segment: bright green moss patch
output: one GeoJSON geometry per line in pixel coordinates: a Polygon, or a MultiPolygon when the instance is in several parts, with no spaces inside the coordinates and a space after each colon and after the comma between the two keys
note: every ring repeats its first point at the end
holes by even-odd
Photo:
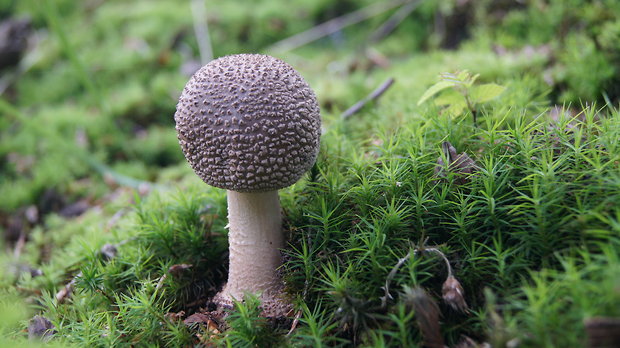
{"type": "MultiPolygon", "coordinates": [[[[583,344],[583,319],[594,316],[613,315],[618,302],[615,279],[618,254],[617,203],[620,198],[616,144],[607,140],[619,129],[617,114],[585,110],[582,119],[551,120],[526,118],[515,111],[475,129],[469,119],[456,122],[447,116],[430,114],[426,120],[414,119],[389,134],[379,134],[371,145],[350,140],[343,131],[332,127],[324,136],[319,160],[306,179],[284,192],[282,198],[289,243],[283,268],[289,291],[295,298],[300,310],[299,329],[286,336],[289,327],[262,321],[253,301],[241,305],[228,320],[229,331],[224,334],[210,334],[216,342],[263,344],[268,340],[293,345],[317,341],[396,346],[411,345],[422,340],[404,289],[421,286],[440,304],[442,336],[452,346],[463,334],[478,340],[495,339],[484,289],[494,292],[504,317],[508,338],[522,340],[527,346],[583,344]],[[439,179],[435,172],[441,141],[449,137],[436,130],[459,126],[470,136],[453,142],[460,152],[467,152],[479,168],[461,185],[455,173],[439,179]],[[402,257],[421,247],[437,247],[445,254],[465,292],[470,313],[459,313],[441,301],[441,287],[447,276],[444,262],[436,254],[420,253],[406,260],[392,276],[388,276],[402,257]],[[388,277],[390,300],[382,302],[388,277]],[[561,334],[568,325],[575,328],[575,335],[561,334]]],[[[138,340],[165,345],[189,344],[208,334],[169,317],[184,310],[183,319],[207,304],[225,278],[225,201],[223,192],[193,183],[191,187],[177,193],[167,191],[138,204],[121,228],[116,226],[111,242],[118,251],[111,259],[102,252],[102,242],[93,244],[66,279],[77,276],[73,295],[58,306],[52,296],[59,289],[52,284],[43,300],[43,313],[55,324],[60,338],[81,345],[131,344],[138,340]]]]}

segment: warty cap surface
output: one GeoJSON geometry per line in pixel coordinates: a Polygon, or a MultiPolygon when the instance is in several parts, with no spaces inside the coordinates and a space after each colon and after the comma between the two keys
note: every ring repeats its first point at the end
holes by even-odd
{"type": "Polygon", "coordinates": [[[315,94],[297,71],[285,62],[270,56],[255,54],[242,54],[222,57],[207,64],[194,74],[185,87],[180,97],[175,115],[176,128],[179,141],[186,158],[198,176],[209,185],[239,192],[253,192],[277,190],[292,185],[314,164],[318,153],[320,132],[320,113],[315,94]]]}

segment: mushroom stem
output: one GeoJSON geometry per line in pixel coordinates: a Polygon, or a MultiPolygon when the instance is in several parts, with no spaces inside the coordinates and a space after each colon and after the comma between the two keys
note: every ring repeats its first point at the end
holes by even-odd
{"type": "Polygon", "coordinates": [[[282,264],[280,250],[283,246],[282,222],[279,199],[277,191],[243,193],[227,190],[228,203],[229,235],[229,271],[228,282],[220,295],[224,298],[242,300],[245,293],[261,293],[263,298],[272,296],[280,292],[282,288],[282,283],[277,274],[277,269],[282,264]]]}

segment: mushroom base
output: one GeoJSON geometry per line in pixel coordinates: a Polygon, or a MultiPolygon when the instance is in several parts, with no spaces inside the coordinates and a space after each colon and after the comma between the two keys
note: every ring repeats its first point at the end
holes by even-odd
{"type": "MultiPolygon", "coordinates": [[[[260,294],[261,306],[262,311],[261,314],[263,317],[274,318],[289,317],[293,308],[290,298],[284,293],[284,286],[279,293],[264,293],[260,294]]],[[[226,285],[223,290],[214,297],[211,301],[213,303],[220,309],[234,309],[234,304],[233,300],[239,300],[235,297],[234,299],[226,294],[226,285]]]]}
{"type": "Polygon", "coordinates": [[[227,190],[229,229],[229,269],[228,282],[220,293],[214,298],[214,302],[226,307],[232,307],[233,300],[242,300],[246,293],[259,294],[263,304],[263,311],[266,316],[284,316],[290,309],[290,305],[284,294],[284,286],[277,270],[281,265],[282,261],[280,251],[284,243],[282,229],[282,222],[278,191],[243,193],[227,190]]]}

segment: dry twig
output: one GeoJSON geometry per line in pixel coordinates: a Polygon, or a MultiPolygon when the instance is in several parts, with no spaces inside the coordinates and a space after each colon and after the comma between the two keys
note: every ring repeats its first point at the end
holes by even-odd
{"type": "Polygon", "coordinates": [[[289,331],[286,335],[286,336],[290,336],[293,333],[297,326],[299,322],[302,312],[300,309],[296,314],[294,319],[291,325],[291,327],[289,331]]]}
{"type": "Polygon", "coordinates": [[[358,102],[342,113],[341,118],[346,119],[360,111],[365,105],[371,101],[375,100],[382,96],[392,85],[395,82],[394,78],[390,78],[384,82],[367,96],[358,102]]]}
{"type": "Polygon", "coordinates": [[[19,237],[15,245],[13,254],[14,258],[17,262],[25,245],[26,239],[26,233],[22,230],[19,235],[19,237]]]}
{"type": "Polygon", "coordinates": [[[272,52],[281,53],[286,52],[294,49],[336,32],[346,27],[360,22],[401,5],[411,0],[394,0],[387,2],[381,2],[375,3],[363,8],[342,16],[330,20],[305,31],[275,43],[267,49],[272,52]]]}
{"type": "Polygon", "coordinates": [[[155,288],[155,292],[159,291],[162,287],[164,283],[167,278],[167,274],[163,274],[159,279],[155,288]]]}
{"type": "Polygon", "coordinates": [[[58,304],[60,304],[64,303],[67,299],[71,297],[75,283],[76,283],[78,278],[82,276],[82,272],[80,271],[77,275],[73,277],[71,281],[68,283],[60,290],[56,293],[55,298],[58,304]]]}
{"type": "Polygon", "coordinates": [[[381,40],[390,34],[399,24],[421,4],[423,0],[413,0],[409,1],[402,6],[385,22],[376,30],[373,33],[368,41],[368,44],[372,44],[377,42],[381,40]]]}
{"type": "Polygon", "coordinates": [[[391,270],[386,278],[386,282],[384,288],[385,295],[381,298],[382,302],[382,308],[387,308],[387,301],[393,299],[389,291],[389,287],[390,283],[398,271],[401,266],[413,255],[417,254],[417,249],[411,249],[404,257],[399,259],[399,260],[392,270],[391,270]]]}

